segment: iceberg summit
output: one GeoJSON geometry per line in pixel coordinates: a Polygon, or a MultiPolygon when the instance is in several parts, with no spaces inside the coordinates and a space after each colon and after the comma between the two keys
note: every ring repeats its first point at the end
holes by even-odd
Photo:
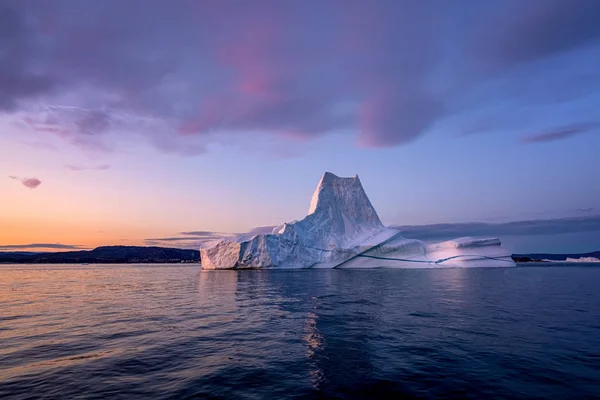
{"type": "Polygon", "coordinates": [[[414,268],[456,267],[508,267],[516,265],[508,252],[503,249],[499,238],[478,238],[464,237],[439,243],[430,243],[403,237],[400,230],[384,226],[366,194],[358,176],[341,178],[327,171],[322,177],[312,197],[308,213],[302,220],[286,223],[273,229],[273,233],[223,240],[210,247],[201,249],[201,264],[203,269],[260,269],[283,268],[414,268]]]}

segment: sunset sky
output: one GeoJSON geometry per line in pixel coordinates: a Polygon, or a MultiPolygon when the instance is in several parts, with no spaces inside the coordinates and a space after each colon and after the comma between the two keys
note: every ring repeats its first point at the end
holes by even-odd
{"type": "Polygon", "coordinates": [[[498,231],[514,251],[591,251],[600,249],[600,1],[594,0],[419,0],[305,0],[301,1],[225,0],[100,0],[0,0],[0,179],[0,250],[85,248],[113,244],[195,247],[203,240],[222,233],[241,232],[302,218],[308,208],[311,194],[324,170],[346,177],[358,174],[381,219],[390,226],[473,222],[500,223],[498,231]],[[542,220],[536,229],[523,229],[506,221],[542,220]]]}

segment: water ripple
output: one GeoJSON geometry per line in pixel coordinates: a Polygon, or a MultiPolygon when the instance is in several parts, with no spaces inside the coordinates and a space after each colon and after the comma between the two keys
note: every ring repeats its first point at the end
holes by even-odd
{"type": "Polygon", "coordinates": [[[0,399],[55,399],[76,398],[97,399],[244,399],[287,398],[292,399],[423,398],[498,399],[521,398],[600,398],[600,295],[600,268],[567,267],[451,270],[303,271],[202,271],[195,266],[0,266],[0,399]]]}

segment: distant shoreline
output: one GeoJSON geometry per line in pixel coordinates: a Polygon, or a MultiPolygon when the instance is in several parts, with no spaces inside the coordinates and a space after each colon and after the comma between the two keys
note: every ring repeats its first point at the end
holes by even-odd
{"type": "Polygon", "coordinates": [[[172,248],[155,247],[133,246],[104,246],[91,250],[87,250],[60,252],[0,252],[0,264],[168,264],[179,264],[200,263],[200,254],[199,250],[191,250],[172,248]]]}
{"type": "MultiPolygon", "coordinates": [[[[104,246],[91,250],[70,251],[62,252],[0,252],[0,264],[136,264],[200,264],[200,250],[194,250],[148,246],[104,246]]],[[[518,265],[529,264],[542,265],[546,264],[561,263],[577,264],[577,259],[595,259],[600,259],[600,251],[578,254],[547,254],[543,253],[527,254],[513,254],[512,258],[518,265]]],[[[581,264],[587,262],[585,260],[581,260],[581,264]]]]}

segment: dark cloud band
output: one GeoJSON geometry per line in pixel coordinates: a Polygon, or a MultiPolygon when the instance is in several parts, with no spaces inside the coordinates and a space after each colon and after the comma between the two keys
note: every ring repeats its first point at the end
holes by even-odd
{"type": "MultiPolygon", "coordinates": [[[[111,138],[137,134],[165,151],[192,154],[203,153],[208,143],[225,134],[239,134],[247,140],[255,134],[269,135],[284,140],[313,139],[335,131],[357,132],[358,145],[369,147],[394,146],[412,142],[447,116],[477,106],[460,102],[460,94],[516,68],[597,43],[600,38],[600,2],[593,0],[501,1],[383,0],[379,1],[347,0],[282,2],[277,0],[237,1],[142,0],[84,2],[76,0],[0,0],[0,110],[20,115],[23,126],[41,133],[57,135],[76,144],[104,151],[111,150],[111,138]]],[[[545,141],[543,136],[528,142],[545,141]]],[[[520,77],[521,83],[532,77],[520,77]]],[[[565,74],[578,74],[568,69],[565,74]]]]}

